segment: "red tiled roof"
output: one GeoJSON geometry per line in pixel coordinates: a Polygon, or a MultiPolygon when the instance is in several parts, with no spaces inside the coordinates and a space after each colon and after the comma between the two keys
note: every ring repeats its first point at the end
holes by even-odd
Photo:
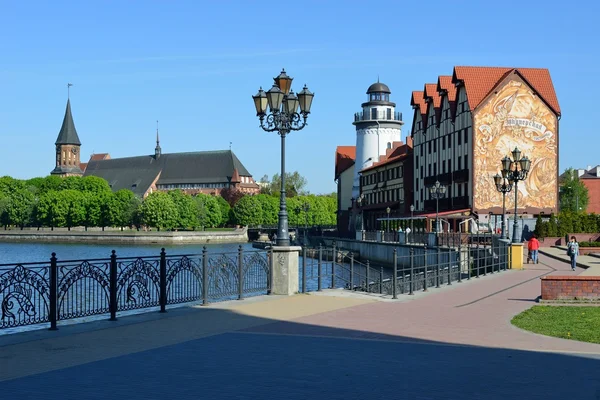
{"type": "Polygon", "coordinates": [[[463,81],[469,101],[470,110],[473,110],[478,107],[485,98],[495,87],[501,80],[514,71],[521,75],[524,79],[551,108],[560,116],[561,111],[550,75],[549,70],[541,68],[519,68],[497,67],[479,67],[457,66],[454,69],[452,83],[463,81]]]}
{"type": "Polygon", "coordinates": [[[452,81],[452,76],[438,76],[437,90],[438,92],[447,91],[448,101],[453,103],[456,99],[456,88],[452,81]]]}
{"type": "Polygon", "coordinates": [[[89,163],[80,163],[80,168],[82,172],[85,172],[86,167],[87,169],[87,164],[89,163]]]}
{"type": "Polygon", "coordinates": [[[420,110],[421,114],[425,115],[426,113],[426,109],[427,105],[424,99],[424,93],[421,91],[414,91],[412,92],[411,101],[411,106],[416,107],[414,106],[418,106],[420,110]]]}
{"type": "Polygon", "coordinates": [[[392,150],[381,161],[377,162],[366,168],[360,171],[361,173],[372,170],[377,168],[400,160],[408,157],[412,148],[411,146],[402,142],[394,142],[392,150]]]}
{"type": "Polygon", "coordinates": [[[337,179],[340,175],[343,172],[354,165],[356,156],[356,146],[339,146],[336,148],[335,163],[335,179],[337,179]]]}
{"type": "Polygon", "coordinates": [[[90,161],[96,161],[110,159],[110,157],[109,153],[100,153],[96,154],[92,154],[90,158],[90,161]]]}
{"type": "Polygon", "coordinates": [[[231,183],[240,183],[241,181],[239,173],[237,169],[238,168],[234,168],[234,170],[231,179],[231,183]]]}
{"type": "Polygon", "coordinates": [[[423,95],[425,100],[430,97],[432,98],[434,107],[439,108],[441,104],[441,98],[437,90],[437,84],[425,84],[424,93],[423,95]]]}

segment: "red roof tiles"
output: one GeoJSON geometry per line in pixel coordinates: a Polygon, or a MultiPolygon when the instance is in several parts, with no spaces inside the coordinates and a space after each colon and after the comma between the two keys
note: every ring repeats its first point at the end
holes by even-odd
{"type": "Polygon", "coordinates": [[[548,69],[536,68],[518,68],[496,67],[478,67],[456,66],[453,73],[452,83],[463,82],[468,96],[470,109],[475,110],[487,96],[497,85],[500,81],[513,72],[520,74],[523,78],[552,109],[560,116],[560,108],[551,78],[548,69]]]}
{"type": "Polygon", "coordinates": [[[447,91],[448,101],[453,103],[456,99],[456,88],[452,81],[452,76],[438,76],[437,90],[438,92],[447,91]]]}
{"type": "Polygon", "coordinates": [[[411,101],[411,106],[416,107],[417,105],[420,110],[421,114],[425,115],[426,113],[426,109],[427,105],[424,99],[424,92],[422,91],[414,91],[412,92],[411,101]]]}
{"type": "Polygon", "coordinates": [[[100,153],[96,154],[92,154],[90,158],[91,161],[107,160],[111,158],[110,157],[109,153],[100,153]]]}
{"type": "Polygon", "coordinates": [[[391,150],[387,152],[387,156],[382,156],[381,161],[377,162],[366,168],[360,171],[361,173],[372,170],[377,168],[400,160],[408,157],[412,148],[412,144],[405,144],[401,141],[397,142],[393,142],[393,146],[391,150]]]}
{"type": "Polygon", "coordinates": [[[335,163],[335,179],[337,179],[340,175],[343,172],[354,165],[356,156],[356,146],[339,146],[336,148],[335,163]]]}
{"type": "Polygon", "coordinates": [[[425,100],[430,97],[433,101],[433,104],[435,108],[439,108],[441,104],[441,98],[437,90],[437,84],[425,84],[424,93],[423,95],[425,100]]]}

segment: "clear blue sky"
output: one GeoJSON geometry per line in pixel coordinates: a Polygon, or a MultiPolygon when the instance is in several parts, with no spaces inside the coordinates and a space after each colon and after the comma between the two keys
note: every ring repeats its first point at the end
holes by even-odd
{"type": "Polygon", "coordinates": [[[354,145],[353,113],[359,110],[368,86],[379,78],[392,89],[392,99],[405,116],[404,138],[410,131],[412,111],[409,105],[411,90],[421,90],[425,82],[435,82],[438,75],[451,74],[453,65],[549,67],[563,113],[560,125],[560,169],[600,164],[597,96],[600,91],[598,8],[593,2],[551,4],[545,1],[440,1],[418,2],[386,1],[306,1],[302,2],[208,1],[66,1],[14,2],[0,0],[0,135],[3,150],[0,156],[0,174],[24,178],[47,175],[54,165],[54,143],[63,119],[69,81],[75,123],[82,143],[82,161],[92,153],[108,152],[114,157],[151,154],[154,148],[155,120],[159,120],[163,153],[227,149],[230,141],[235,152],[256,179],[279,172],[279,137],[259,129],[251,97],[261,85],[267,89],[283,66],[295,80],[293,87],[298,91],[305,82],[316,95],[308,128],[291,134],[288,141],[288,171],[297,170],[308,179],[311,193],[334,192],[334,153],[336,145],[354,145]]]}

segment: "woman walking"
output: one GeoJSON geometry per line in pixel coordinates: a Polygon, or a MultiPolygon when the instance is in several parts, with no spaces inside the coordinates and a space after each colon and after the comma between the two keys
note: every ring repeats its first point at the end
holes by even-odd
{"type": "Polygon", "coordinates": [[[572,271],[575,271],[577,257],[579,254],[579,245],[577,241],[575,236],[571,236],[571,240],[568,244],[567,253],[570,256],[571,264],[572,271]]]}

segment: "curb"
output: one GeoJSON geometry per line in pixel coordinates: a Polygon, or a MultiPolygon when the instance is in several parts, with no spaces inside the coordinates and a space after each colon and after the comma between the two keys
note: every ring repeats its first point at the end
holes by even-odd
{"type": "MultiPolygon", "coordinates": [[[[539,253],[559,261],[561,261],[567,264],[570,264],[570,260],[566,260],[560,256],[539,249],[538,251],[539,253]]],[[[576,266],[580,267],[587,270],[590,267],[587,265],[579,263],[581,262],[576,262],[576,266]]]]}

